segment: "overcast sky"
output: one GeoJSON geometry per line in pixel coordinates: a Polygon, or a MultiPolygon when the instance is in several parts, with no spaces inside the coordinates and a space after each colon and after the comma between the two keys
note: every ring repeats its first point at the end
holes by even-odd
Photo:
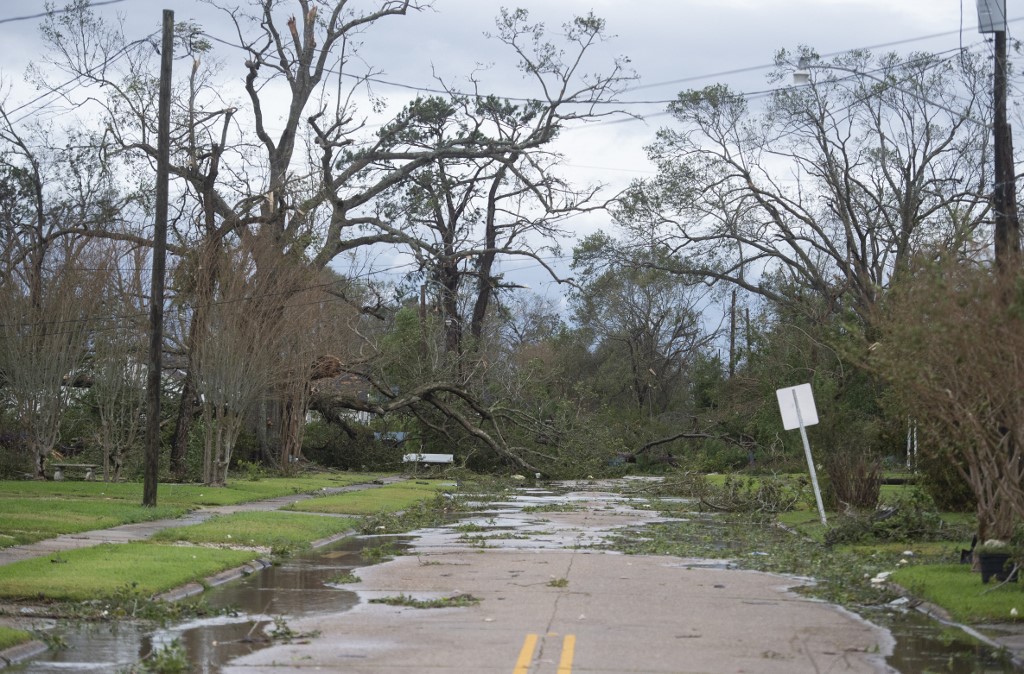
{"type": "MultiPolygon", "coordinates": [[[[961,46],[981,51],[990,49],[977,30],[976,0],[525,0],[502,2],[487,0],[434,0],[433,8],[384,22],[366,33],[361,57],[381,72],[381,79],[412,86],[433,86],[434,73],[455,84],[478,65],[495,64],[492,76],[484,81],[498,94],[513,96],[523,91],[519,76],[501,68],[512,60],[503,46],[485,38],[502,6],[527,8],[532,19],[555,27],[577,15],[591,11],[607,21],[608,32],[616,37],[598,53],[592,69],[601,69],[615,55],[627,56],[641,80],[624,97],[630,111],[644,116],[646,120],[602,125],[566,133],[561,148],[566,155],[567,171],[575,180],[607,182],[612,190],[621,189],[633,178],[653,175],[644,151],[658,127],[669,123],[664,104],[682,90],[723,82],[740,91],[759,91],[770,87],[764,80],[776,49],[809,45],[823,55],[867,46],[895,52],[944,51],[961,46]]],[[[36,95],[19,84],[29,61],[38,54],[38,19],[10,20],[42,11],[39,0],[0,0],[0,38],[6,54],[0,73],[9,90],[8,106],[36,95]]],[[[198,0],[123,0],[96,8],[104,16],[124,15],[129,38],[141,37],[159,29],[162,9],[174,9],[176,21],[195,20],[213,36],[231,40],[234,34],[220,11],[198,0]]],[[[226,48],[222,53],[227,77],[241,81],[243,53],[226,48]]],[[[1010,36],[1024,27],[1024,0],[1007,0],[1010,36]]],[[[408,89],[378,85],[376,91],[398,105],[415,94],[408,89]]],[[[608,221],[598,216],[580,223],[581,232],[593,231],[608,221]]],[[[537,276],[532,284],[540,294],[555,293],[537,276]]],[[[245,0],[218,0],[226,6],[245,0]]]]}

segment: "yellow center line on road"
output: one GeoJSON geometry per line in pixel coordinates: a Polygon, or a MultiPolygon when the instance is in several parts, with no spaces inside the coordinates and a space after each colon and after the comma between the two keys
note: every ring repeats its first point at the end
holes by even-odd
{"type": "Polygon", "coordinates": [[[525,639],[524,643],[517,660],[513,674],[528,674],[533,657],[534,652],[539,638],[537,634],[528,634],[525,639]]]}
{"type": "Polygon", "coordinates": [[[566,635],[563,640],[562,651],[557,674],[571,674],[574,655],[576,637],[573,635],[566,635]]]}
{"type": "MultiPolygon", "coordinates": [[[[528,634],[525,639],[512,674],[528,674],[531,666],[539,638],[538,634],[528,634]]],[[[571,674],[574,656],[576,639],[575,635],[565,635],[563,639],[562,648],[557,674],[571,674]]],[[[558,636],[552,632],[546,636],[553,637],[558,636]]]]}

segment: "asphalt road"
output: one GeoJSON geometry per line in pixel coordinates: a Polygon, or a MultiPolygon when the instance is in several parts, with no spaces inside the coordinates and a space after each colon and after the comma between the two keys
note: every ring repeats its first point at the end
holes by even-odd
{"type": "MultiPolygon", "coordinates": [[[[288,621],[291,630],[310,634],[296,643],[275,645],[237,660],[223,670],[227,674],[272,672],[432,673],[496,672],[522,674],[709,672],[889,672],[883,660],[893,644],[888,633],[842,609],[789,592],[797,579],[725,568],[705,561],[656,556],[629,556],[599,551],[589,547],[617,528],[640,525],[657,518],[609,493],[582,490],[568,497],[581,509],[571,512],[511,512],[499,509],[473,520],[485,532],[471,533],[442,529],[423,532],[412,554],[358,572],[362,582],[346,587],[359,592],[364,600],[355,610],[288,621]],[[479,599],[479,604],[457,608],[426,609],[369,602],[384,597],[425,600],[466,595],[479,599]]],[[[544,503],[549,497],[538,495],[516,501],[544,503]]]]}

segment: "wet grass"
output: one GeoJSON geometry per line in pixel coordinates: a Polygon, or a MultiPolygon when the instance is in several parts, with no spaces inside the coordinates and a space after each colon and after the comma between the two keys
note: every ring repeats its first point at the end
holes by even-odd
{"type": "Polygon", "coordinates": [[[905,588],[913,595],[940,606],[950,613],[955,620],[968,623],[1013,622],[1024,620],[1024,586],[1018,582],[1001,584],[993,579],[987,585],[981,582],[980,574],[971,570],[968,564],[940,564],[928,565],[912,564],[896,570],[889,579],[905,588]]]}
{"type": "Polygon", "coordinates": [[[139,483],[112,483],[77,481],[0,481],[0,512],[5,513],[0,525],[0,547],[27,544],[59,535],[112,527],[124,524],[176,517],[202,506],[229,505],[368,482],[378,477],[374,474],[340,473],[324,473],[293,478],[234,479],[225,487],[212,487],[197,485],[161,484],[158,488],[158,508],[141,507],[143,485],[139,483]]]}
{"type": "Polygon", "coordinates": [[[115,596],[126,587],[134,588],[143,596],[151,596],[207,577],[221,571],[239,566],[254,559],[253,552],[216,548],[160,545],[149,543],[105,544],[0,566],[0,597],[21,600],[49,600],[78,602],[115,596]]]}
{"type": "Polygon", "coordinates": [[[577,503],[563,502],[553,502],[553,503],[531,506],[526,506],[522,508],[522,513],[568,512],[574,512],[582,510],[583,506],[577,503]]]}
{"type": "Polygon", "coordinates": [[[350,571],[339,575],[329,580],[329,584],[335,585],[352,584],[362,582],[358,575],[350,571]]]}
{"type": "Polygon", "coordinates": [[[28,631],[21,630],[0,626],[0,651],[33,640],[34,636],[28,631]]]}
{"type": "Polygon", "coordinates": [[[438,482],[416,481],[398,483],[360,491],[327,496],[311,499],[297,503],[286,509],[295,511],[338,514],[369,515],[383,512],[388,513],[404,510],[423,501],[433,499],[439,492],[452,489],[452,484],[444,481],[438,482]]]}
{"type": "Polygon", "coordinates": [[[354,518],[335,517],[271,511],[237,513],[214,517],[203,523],[164,530],[154,535],[152,540],[157,541],[269,548],[276,550],[309,548],[311,542],[356,529],[357,522],[354,518]]]}
{"type": "Polygon", "coordinates": [[[403,594],[395,596],[391,596],[369,599],[370,603],[377,603],[392,606],[398,606],[422,609],[451,608],[474,606],[480,603],[480,599],[469,594],[461,594],[451,597],[431,599],[417,599],[411,596],[403,594]]]}
{"type": "Polygon", "coordinates": [[[659,523],[612,538],[612,548],[630,554],[654,554],[729,560],[741,568],[816,578],[818,583],[799,590],[817,597],[850,606],[878,606],[894,599],[899,595],[883,585],[870,583],[869,579],[881,572],[897,568],[901,554],[880,551],[866,555],[850,550],[830,549],[816,542],[804,539],[773,525],[770,519],[737,515],[715,516],[690,513],[690,521],[659,523]]]}
{"type": "Polygon", "coordinates": [[[4,513],[0,527],[0,548],[32,543],[64,534],[77,533],[132,523],[179,517],[187,511],[183,508],[166,506],[155,508],[149,508],[120,501],[91,500],[87,497],[51,497],[15,498],[0,496],[0,512],[4,513]]]}

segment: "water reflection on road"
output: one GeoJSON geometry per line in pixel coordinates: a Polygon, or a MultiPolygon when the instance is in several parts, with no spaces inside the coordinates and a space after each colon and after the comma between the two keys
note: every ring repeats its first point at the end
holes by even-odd
{"type": "Polygon", "coordinates": [[[245,578],[208,591],[204,596],[210,608],[230,610],[228,614],[196,620],[157,630],[135,624],[65,625],[55,627],[51,633],[66,646],[8,671],[42,674],[124,671],[139,662],[144,656],[177,640],[184,648],[191,663],[190,672],[214,674],[231,659],[268,645],[267,631],[278,620],[282,629],[287,629],[287,618],[345,611],[358,603],[356,594],[335,583],[338,578],[368,564],[361,556],[364,548],[380,546],[384,541],[399,551],[408,545],[409,537],[369,537],[352,538],[293,557],[245,578]]]}
{"type": "MultiPolygon", "coordinates": [[[[133,624],[60,626],[53,630],[68,647],[45,655],[41,658],[7,671],[47,673],[127,671],[145,655],[178,640],[187,652],[193,673],[215,674],[230,660],[269,645],[267,633],[275,628],[287,630],[287,618],[343,612],[359,603],[358,596],[336,580],[354,570],[371,564],[362,557],[363,549],[384,544],[422,549],[460,545],[490,548],[552,548],[596,545],[606,531],[556,525],[545,510],[573,509],[574,505],[609,514],[646,506],[642,499],[629,499],[601,490],[597,486],[577,483],[554,489],[520,489],[501,501],[482,504],[480,512],[464,513],[447,526],[420,531],[408,536],[374,536],[353,538],[291,558],[248,577],[211,590],[203,596],[214,609],[232,609],[228,614],[154,630],[133,624]]],[[[1017,671],[1012,664],[991,648],[960,639],[951,639],[948,631],[939,624],[913,611],[892,611],[865,616],[891,629],[897,645],[887,663],[899,672],[939,671],[955,673],[1017,671]]],[[[723,565],[723,560],[708,560],[708,564],[723,565]]]]}

